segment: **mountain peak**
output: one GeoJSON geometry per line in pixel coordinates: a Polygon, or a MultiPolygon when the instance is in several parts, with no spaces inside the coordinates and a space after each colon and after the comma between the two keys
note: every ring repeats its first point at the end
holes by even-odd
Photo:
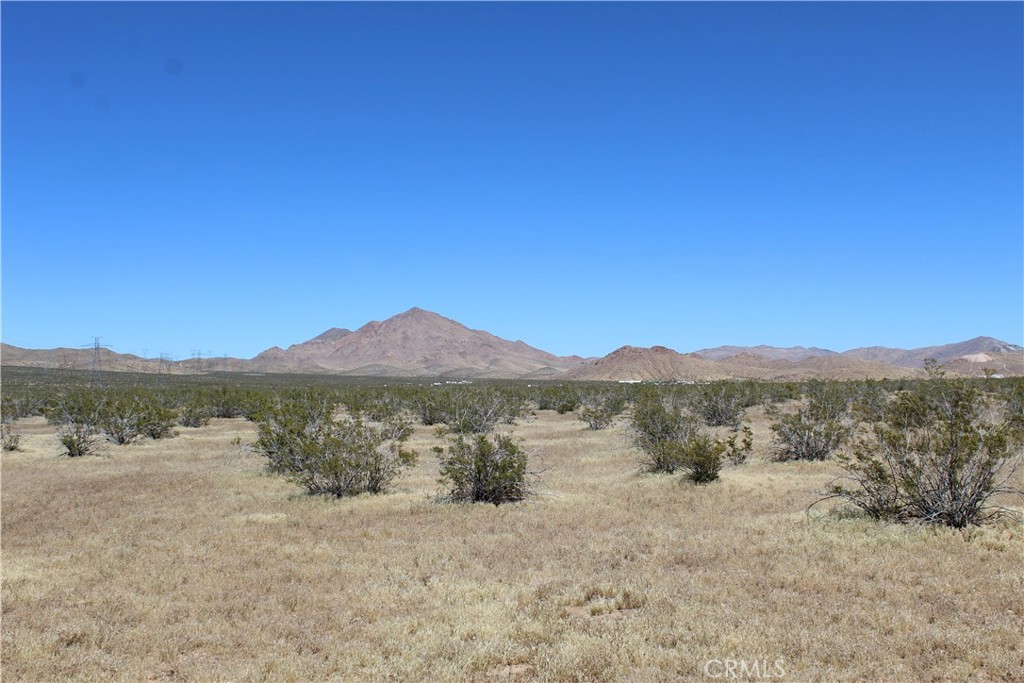
{"type": "Polygon", "coordinates": [[[334,341],[352,333],[350,329],[333,327],[308,341],[334,341]]]}
{"type": "Polygon", "coordinates": [[[431,311],[414,306],[403,312],[392,317],[412,317],[419,316],[442,317],[438,314],[431,311]]]}

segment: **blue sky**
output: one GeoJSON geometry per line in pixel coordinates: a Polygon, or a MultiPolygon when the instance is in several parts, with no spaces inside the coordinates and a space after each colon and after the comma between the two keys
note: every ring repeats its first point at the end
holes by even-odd
{"type": "Polygon", "coordinates": [[[624,344],[669,346],[682,352],[722,344],[814,345],[840,350],[867,345],[915,347],[987,335],[1024,343],[1024,21],[1021,3],[252,3],[4,3],[2,13],[2,334],[5,342],[36,348],[85,345],[98,335],[115,350],[186,358],[197,352],[249,357],[270,346],[301,342],[333,326],[354,328],[415,306],[560,354],[603,355],[624,344]]]}

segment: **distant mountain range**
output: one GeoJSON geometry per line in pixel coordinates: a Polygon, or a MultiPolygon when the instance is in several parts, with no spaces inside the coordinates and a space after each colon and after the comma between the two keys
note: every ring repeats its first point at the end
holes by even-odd
{"type": "MultiPolygon", "coordinates": [[[[962,357],[983,354],[999,356],[1006,354],[1022,354],[1024,347],[1015,346],[990,337],[978,337],[968,341],[938,346],[931,346],[908,350],[876,346],[857,348],[839,353],[828,349],[797,347],[782,348],[762,345],[752,347],[724,346],[696,351],[698,355],[711,360],[724,360],[744,354],[752,354],[775,360],[801,361],[813,357],[826,357],[838,355],[870,361],[875,361],[906,368],[923,368],[925,360],[931,358],[942,364],[962,357]]],[[[975,362],[985,360],[976,357],[975,362]]]]}
{"type": "MultiPolygon", "coordinates": [[[[1024,375],[1024,348],[983,336],[965,342],[910,350],[876,347],[855,349],[841,353],[816,347],[724,346],[683,354],[659,345],[649,348],[625,346],[600,359],[553,355],[520,341],[509,341],[425,310],[414,308],[386,320],[370,322],[354,331],[334,327],[305,342],[284,348],[272,347],[251,359],[211,358],[174,361],[147,359],[100,349],[99,362],[104,371],[192,374],[212,372],[303,373],[389,377],[513,378],[601,380],[618,381],[654,380],[706,381],[733,378],[796,380],[814,377],[840,379],[922,377],[925,358],[935,358],[950,374],[979,375],[987,370],[1002,375],[1024,375]]],[[[94,365],[93,349],[30,350],[3,344],[0,354],[2,365],[87,370],[94,365]]]]}

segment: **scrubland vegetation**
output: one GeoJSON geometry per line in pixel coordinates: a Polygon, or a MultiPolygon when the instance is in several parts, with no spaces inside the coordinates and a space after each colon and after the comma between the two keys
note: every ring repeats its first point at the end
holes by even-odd
{"type": "Polygon", "coordinates": [[[783,680],[1015,680],[1024,676],[1024,538],[1021,459],[1024,433],[1024,381],[1017,379],[886,381],[881,382],[670,385],[384,382],[272,377],[151,378],[108,374],[102,388],[40,371],[3,370],[3,669],[10,679],[391,680],[704,680],[708,660],[782,660],[783,680]]]}

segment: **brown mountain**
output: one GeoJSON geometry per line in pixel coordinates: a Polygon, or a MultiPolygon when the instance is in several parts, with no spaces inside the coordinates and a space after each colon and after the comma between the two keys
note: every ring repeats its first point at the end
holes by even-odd
{"type": "MultiPolygon", "coordinates": [[[[840,354],[816,347],[724,346],[685,355],[662,346],[643,348],[625,346],[601,359],[587,361],[577,356],[560,357],[532,347],[521,341],[512,342],[480,330],[472,330],[455,321],[417,307],[383,321],[373,321],[354,331],[334,327],[311,339],[287,348],[273,347],[248,360],[232,358],[198,358],[177,362],[144,358],[100,349],[98,359],[102,371],[195,374],[214,372],[292,372],[379,376],[515,377],[541,379],[693,381],[739,378],[772,380],[894,378],[921,376],[925,358],[936,358],[950,374],[975,375],[1024,375],[1024,348],[983,336],[961,343],[907,350],[881,347],[854,349],[840,354]]],[[[4,365],[90,371],[94,366],[94,349],[31,350],[3,344],[0,361],[4,365]]]]}
{"type": "Polygon", "coordinates": [[[623,346],[605,357],[588,362],[565,373],[565,379],[588,380],[636,381],[707,381],[730,378],[728,371],[717,363],[703,358],[695,354],[682,354],[662,346],[648,348],[623,346]]]}
{"type": "Polygon", "coordinates": [[[250,361],[253,369],[261,371],[284,372],[299,372],[314,373],[326,370],[320,361],[334,349],[334,345],[353,332],[343,328],[332,328],[307,341],[292,345],[285,349],[275,346],[259,354],[250,361]]]}
{"type": "Polygon", "coordinates": [[[95,368],[102,371],[177,374],[191,374],[194,370],[173,361],[157,359],[148,359],[130,354],[120,354],[101,347],[97,356],[93,349],[58,348],[45,350],[27,349],[3,343],[0,347],[0,362],[6,366],[17,366],[72,371],[89,371],[95,368]]]}
{"type": "Polygon", "coordinates": [[[1024,353],[1019,352],[1001,353],[994,351],[963,355],[944,363],[942,367],[947,373],[971,376],[981,376],[989,372],[993,373],[997,376],[1024,376],[1024,353]]]}
{"type": "Polygon", "coordinates": [[[1014,355],[1024,358],[1024,347],[1014,345],[989,337],[978,337],[967,341],[945,345],[924,347],[909,350],[883,347],[865,347],[845,351],[842,355],[866,360],[877,361],[903,367],[922,368],[926,359],[933,358],[941,365],[962,357],[979,354],[1014,355]]]}
{"type": "Polygon", "coordinates": [[[923,370],[899,367],[877,362],[843,357],[839,355],[823,356],[810,356],[798,361],[793,361],[778,359],[768,359],[751,354],[742,354],[720,361],[721,366],[733,376],[739,378],[785,381],[798,381],[812,379],[851,380],[874,379],[892,379],[922,377],[926,375],[923,370]]]}
{"type": "Polygon", "coordinates": [[[750,353],[741,353],[721,361],[708,360],[697,354],[681,354],[664,347],[641,348],[625,346],[602,358],[569,371],[563,376],[567,379],[626,381],[710,381],[724,379],[799,380],[815,378],[840,380],[898,378],[924,376],[924,371],[897,367],[880,363],[838,356],[811,356],[798,361],[768,358],[750,353]]]}
{"type": "Polygon", "coordinates": [[[810,357],[838,355],[836,351],[814,347],[777,347],[765,345],[751,346],[735,346],[727,345],[708,349],[704,349],[694,352],[698,355],[710,360],[720,361],[742,355],[753,354],[771,360],[800,361],[810,357]]]}
{"type": "Polygon", "coordinates": [[[354,375],[403,376],[516,377],[527,375],[541,376],[559,373],[583,362],[579,357],[559,357],[532,347],[521,341],[507,341],[482,330],[472,330],[455,321],[419,308],[414,308],[386,320],[370,322],[353,332],[333,329],[307,342],[284,349],[275,347],[256,356],[252,361],[254,370],[278,372],[301,370],[354,375]]]}

